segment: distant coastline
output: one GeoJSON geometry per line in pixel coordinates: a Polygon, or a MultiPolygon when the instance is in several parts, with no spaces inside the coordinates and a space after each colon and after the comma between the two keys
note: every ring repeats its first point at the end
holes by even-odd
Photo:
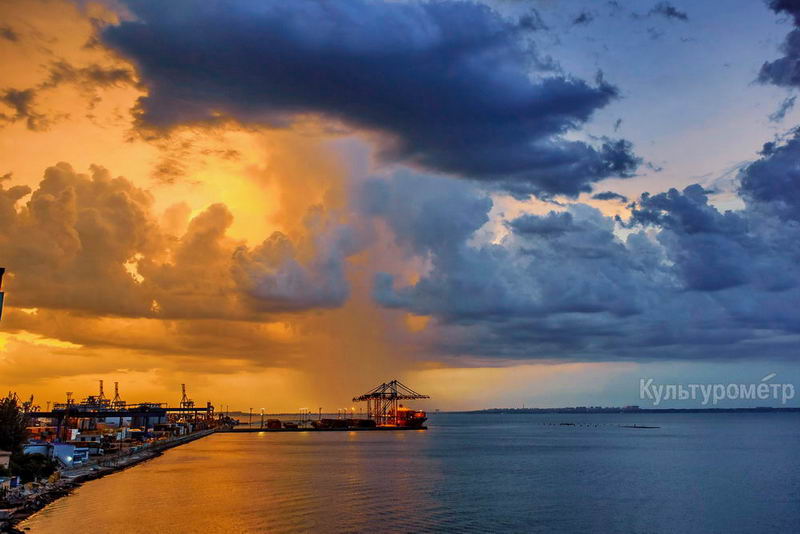
{"type": "Polygon", "coordinates": [[[494,408],[466,411],[438,412],[442,413],[479,414],[623,414],[634,414],[638,413],[651,414],[676,413],[775,413],[779,412],[800,413],[800,407],[764,407],[742,408],[651,408],[629,407],[565,407],[563,408],[494,408]]]}

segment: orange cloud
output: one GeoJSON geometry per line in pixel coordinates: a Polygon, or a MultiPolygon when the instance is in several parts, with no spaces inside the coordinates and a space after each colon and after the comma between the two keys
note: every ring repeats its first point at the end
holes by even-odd
{"type": "MultiPolygon", "coordinates": [[[[222,123],[212,126],[186,125],[158,135],[139,129],[131,114],[143,94],[135,66],[111,53],[98,42],[97,29],[125,14],[101,5],[52,0],[0,3],[0,17],[18,39],[0,39],[0,162],[0,262],[9,269],[5,283],[7,308],[0,329],[0,388],[36,394],[39,399],[61,400],[66,390],[81,396],[94,391],[95,380],[120,381],[129,400],[177,400],[177,384],[187,382],[196,401],[289,411],[301,406],[334,408],[380,381],[400,375],[443,399],[460,393],[434,384],[440,379],[478,385],[483,375],[496,388],[510,375],[492,371],[414,373],[437,359],[430,351],[433,329],[428,318],[377,307],[371,295],[374,272],[391,270],[413,281],[430,268],[429,260],[403,252],[384,223],[352,217],[349,194],[355,178],[331,124],[311,115],[282,130],[222,123]]],[[[495,205],[509,213],[532,208],[509,200],[495,205]]]]}

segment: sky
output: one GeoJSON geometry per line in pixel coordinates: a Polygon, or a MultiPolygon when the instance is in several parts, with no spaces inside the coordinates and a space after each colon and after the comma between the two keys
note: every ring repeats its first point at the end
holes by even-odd
{"type": "MultiPolygon", "coordinates": [[[[273,412],[350,407],[352,397],[395,377],[432,398],[421,407],[446,410],[505,406],[642,405],[640,378],[667,384],[758,383],[772,372],[781,383],[800,384],[800,129],[800,105],[794,106],[800,79],[800,3],[788,0],[755,1],[355,0],[216,0],[212,2],[0,0],[0,266],[5,266],[5,307],[0,328],[0,387],[44,403],[96,393],[97,381],[118,382],[125,400],[178,402],[182,382],[196,402],[273,412]]],[[[720,406],[780,405],[780,401],[737,400],[720,406]]]]}

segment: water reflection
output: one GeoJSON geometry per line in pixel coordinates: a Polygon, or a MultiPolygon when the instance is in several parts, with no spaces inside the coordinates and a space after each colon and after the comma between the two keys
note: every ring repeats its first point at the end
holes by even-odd
{"type": "Polygon", "coordinates": [[[590,416],[585,426],[559,426],[543,416],[436,416],[429,431],[374,433],[367,432],[218,434],[166,452],[165,456],[82,486],[74,495],[56,502],[23,524],[34,533],[101,532],[115,533],[164,532],[358,532],[380,530],[407,532],[565,532],[588,531],[619,532],[752,532],[764,529],[791,532],[800,522],[800,464],[795,460],[800,436],[800,414],[760,415],[658,415],[659,430],[646,431],[618,428],[625,416],[590,416]]]}

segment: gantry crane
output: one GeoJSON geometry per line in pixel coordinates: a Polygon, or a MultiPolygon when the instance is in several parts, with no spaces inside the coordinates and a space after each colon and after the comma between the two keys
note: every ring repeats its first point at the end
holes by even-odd
{"type": "Polygon", "coordinates": [[[367,404],[367,416],[371,419],[375,420],[376,425],[380,426],[385,425],[398,425],[398,415],[399,401],[403,400],[426,399],[431,397],[419,393],[406,386],[397,380],[392,381],[379,385],[363,395],[353,398],[353,402],[360,402],[365,401],[367,404]]]}
{"type": "Polygon", "coordinates": [[[181,408],[189,409],[193,409],[195,404],[193,400],[189,399],[186,392],[186,384],[181,384],[182,393],[182,397],[180,403],[181,408]]]}

